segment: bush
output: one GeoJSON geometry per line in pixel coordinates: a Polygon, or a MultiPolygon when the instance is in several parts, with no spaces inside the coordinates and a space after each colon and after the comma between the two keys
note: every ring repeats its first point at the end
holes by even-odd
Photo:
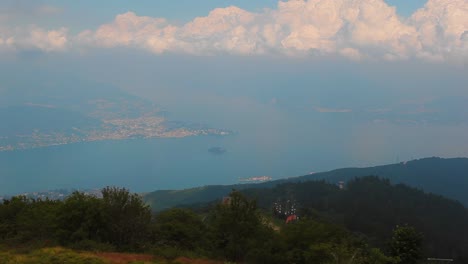
{"type": "Polygon", "coordinates": [[[193,251],[202,248],[206,245],[206,237],[207,229],[198,215],[189,210],[183,209],[172,209],[159,213],[155,218],[152,229],[153,229],[152,242],[158,245],[168,246],[185,250],[193,251]]]}

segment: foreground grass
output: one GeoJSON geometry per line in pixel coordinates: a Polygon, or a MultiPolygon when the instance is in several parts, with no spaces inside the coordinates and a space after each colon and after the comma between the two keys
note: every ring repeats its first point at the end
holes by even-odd
{"type": "Polygon", "coordinates": [[[20,254],[12,252],[0,252],[0,263],[5,264],[62,264],[60,263],[79,264],[85,263],[94,264],[104,264],[108,263],[101,259],[88,253],[80,253],[65,249],[61,248],[47,248],[43,249],[36,250],[26,254],[20,254]]]}
{"type": "Polygon", "coordinates": [[[11,250],[9,251],[0,251],[0,263],[3,264],[83,264],[179,264],[218,264],[223,262],[200,259],[194,259],[183,257],[179,257],[172,260],[167,260],[163,258],[159,258],[152,255],[144,254],[114,253],[116,252],[85,252],[72,250],[59,247],[55,247],[51,248],[44,248],[25,253],[19,253],[11,250]]]}

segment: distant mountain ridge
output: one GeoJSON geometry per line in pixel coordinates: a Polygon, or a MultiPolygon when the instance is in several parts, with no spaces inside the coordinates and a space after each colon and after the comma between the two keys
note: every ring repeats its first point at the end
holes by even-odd
{"type": "Polygon", "coordinates": [[[345,168],[302,176],[283,179],[257,184],[246,184],[224,185],[207,186],[181,190],[162,190],[144,194],[145,201],[156,211],[175,206],[208,202],[225,196],[233,189],[241,190],[252,188],[272,188],[282,183],[293,182],[300,182],[318,180],[323,180],[330,183],[337,183],[341,181],[347,182],[355,178],[372,175],[388,179],[393,183],[403,183],[413,187],[421,189],[425,191],[445,196],[445,197],[459,201],[466,206],[468,205],[468,158],[443,158],[434,157],[420,159],[394,164],[363,168],[345,168]]]}

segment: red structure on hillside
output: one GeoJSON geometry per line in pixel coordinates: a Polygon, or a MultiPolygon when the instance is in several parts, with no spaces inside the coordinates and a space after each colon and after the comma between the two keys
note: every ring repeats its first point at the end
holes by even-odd
{"type": "Polygon", "coordinates": [[[287,224],[294,221],[298,220],[298,219],[297,215],[294,214],[289,216],[286,218],[286,224],[287,224]]]}

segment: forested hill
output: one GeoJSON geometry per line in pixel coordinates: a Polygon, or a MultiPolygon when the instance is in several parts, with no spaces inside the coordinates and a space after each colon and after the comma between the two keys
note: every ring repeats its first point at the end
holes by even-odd
{"type": "Polygon", "coordinates": [[[446,159],[434,157],[388,165],[364,168],[348,168],[335,170],[327,172],[303,176],[296,179],[302,181],[322,179],[332,183],[337,183],[340,181],[348,181],[354,178],[363,176],[372,175],[390,179],[392,183],[401,183],[422,189],[427,192],[436,193],[461,202],[466,206],[468,205],[468,195],[465,190],[468,190],[468,158],[458,158],[446,159]]]}
{"type": "Polygon", "coordinates": [[[429,194],[402,184],[393,185],[387,180],[383,180],[376,177],[364,177],[350,181],[344,189],[322,181],[313,181],[297,183],[285,183],[272,188],[242,190],[244,194],[257,200],[258,205],[268,211],[273,211],[277,215],[285,217],[293,213],[303,217],[308,217],[314,219],[321,218],[344,226],[351,231],[362,234],[369,238],[374,246],[385,247],[382,241],[387,241],[396,225],[409,224],[424,234],[424,247],[425,255],[441,258],[453,258],[463,263],[468,263],[468,211],[461,203],[433,194],[429,194]]]}
{"type": "Polygon", "coordinates": [[[438,194],[457,200],[468,206],[468,195],[465,190],[468,190],[468,158],[456,158],[446,159],[433,157],[388,165],[364,168],[347,168],[297,177],[279,180],[258,184],[245,184],[218,186],[208,186],[182,190],[169,190],[151,192],[145,195],[145,199],[152,207],[156,211],[173,206],[207,202],[227,195],[232,189],[236,189],[240,190],[250,188],[271,188],[281,183],[316,180],[324,180],[331,183],[336,183],[340,181],[348,181],[354,178],[372,175],[390,179],[391,183],[404,183],[410,186],[422,189],[427,192],[438,194]]]}

